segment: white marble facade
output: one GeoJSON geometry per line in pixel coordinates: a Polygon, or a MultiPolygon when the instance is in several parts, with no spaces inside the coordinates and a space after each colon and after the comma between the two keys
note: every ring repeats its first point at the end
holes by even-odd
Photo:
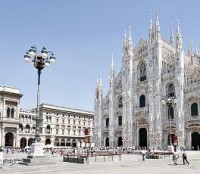
{"type": "Polygon", "coordinates": [[[199,149],[200,143],[200,116],[199,112],[200,108],[200,66],[198,53],[194,50],[193,45],[189,43],[187,54],[183,49],[182,36],[178,21],[175,35],[172,28],[168,42],[162,38],[160,30],[159,18],[157,13],[154,26],[151,16],[148,34],[148,39],[141,38],[133,48],[130,28],[128,34],[125,33],[122,55],[122,65],[119,74],[115,75],[115,70],[113,56],[111,66],[109,79],[111,84],[109,90],[104,96],[102,81],[100,77],[97,81],[95,94],[94,111],[94,124],[95,128],[94,133],[94,141],[96,146],[109,146],[114,147],[118,146],[129,147],[167,147],[171,136],[173,145],[176,138],[178,141],[178,147],[185,147],[191,149],[199,149]],[[172,102],[170,107],[161,101],[167,101],[168,97],[177,102],[172,102]]]}

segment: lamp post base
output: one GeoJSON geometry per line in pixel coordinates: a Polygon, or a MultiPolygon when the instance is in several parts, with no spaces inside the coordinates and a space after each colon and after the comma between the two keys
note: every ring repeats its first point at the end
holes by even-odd
{"type": "Polygon", "coordinates": [[[36,142],[32,144],[31,147],[31,154],[27,156],[33,156],[31,157],[36,156],[44,156],[43,149],[43,144],[38,142],[36,142]]]}
{"type": "Polygon", "coordinates": [[[35,142],[37,143],[33,143],[31,147],[31,154],[28,155],[26,159],[25,157],[23,160],[24,161],[20,163],[22,164],[27,165],[44,165],[53,164],[56,162],[51,159],[49,159],[44,155],[43,150],[43,144],[41,143],[35,142]]]}

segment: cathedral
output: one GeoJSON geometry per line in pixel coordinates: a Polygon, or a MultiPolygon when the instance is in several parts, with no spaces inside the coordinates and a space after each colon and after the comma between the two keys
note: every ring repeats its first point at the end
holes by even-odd
{"type": "Polygon", "coordinates": [[[125,33],[122,52],[121,67],[119,74],[115,74],[114,62],[112,57],[109,79],[109,91],[104,95],[101,77],[97,79],[94,102],[94,140],[95,146],[117,147],[156,148],[166,147],[172,145],[182,148],[196,150],[200,150],[200,116],[199,112],[200,108],[200,64],[198,52],[194,50],[191,41],[188,45],[188,52],[184,51],[181,31],[177,20],[177,27],[175,35],[172,27],[169,40],[162,39],[158,14],[156,14],[155,26],[151,16],[148,34],[148,39],[140,38],[133,48],[131,32],[125,33]]]}

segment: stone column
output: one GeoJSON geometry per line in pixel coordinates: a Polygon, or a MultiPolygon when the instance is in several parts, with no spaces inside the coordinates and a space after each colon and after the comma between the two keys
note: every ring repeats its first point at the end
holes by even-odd
{"type": "Polygon", "coordinates": [[[2,131],[2,142],[1,143],[3,148],[5,145],[5,134],[4,130],[5,128],[3,126],[2,131]]]}

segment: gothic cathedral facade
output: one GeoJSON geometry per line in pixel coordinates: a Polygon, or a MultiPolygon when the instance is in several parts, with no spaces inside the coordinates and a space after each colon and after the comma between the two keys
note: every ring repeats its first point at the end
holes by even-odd
{"type": "Polygon", "coordinates": [[[152,147],[166,147],[171,144],[190,149],[199,149],[200,145],[200,116],[199,112],[200,106],[200,65],[198,53],[194,52],[190,42],[187,55],[183,50],[182,35],[177,21],[177,30],[175,40],[172,28],[169,43],[161,37],[159,19],[157,13],[155,26],[151,16],[150,20],[149,33],[148,39],[140,39],[133,49],[131,31],[129,30],[128,36],[125,31],[122,55],[122,65],[119,74],[115,76],[115,70],[113,56],[111,66],[109,79],[110,81],[110,88],[106,95],[103,94],[103,87],[101,78],[97,80],[94,105],[94,139],[95,145],[99,147],[104,146],[115,147],[119,146],[128,147],[143,147],[147,148],[152,147]]]}

